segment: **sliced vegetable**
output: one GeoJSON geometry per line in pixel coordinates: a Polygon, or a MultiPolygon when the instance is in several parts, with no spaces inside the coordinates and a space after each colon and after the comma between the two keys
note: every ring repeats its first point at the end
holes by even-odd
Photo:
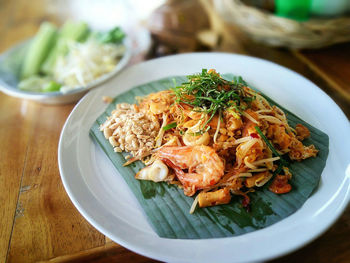
{"type": "Polygon", "coordinates": [[[60,32],[60,38],[67,39],[69,39],[81,42],[86,40],[86,39],[89,34],[89,28],[87,23],[83,22],[77,22],[67,21],[62,27],[61,31],[60,32]]]}
{"type": "Polygon", "coordinates": [[[19,82],[18,87],[20,90],[34,92],[42,92],[43,87],[49,85],[47,84],[51,81],[46,77],[42,77],[36,75],[29,77],[19,82]]]}
{"type": "Polygon", "coordinates": [[[102,32],[98,33],[96,37],[99,42],[102,43],[121,43],[125,36],[125,34],[120,27],[116,27],[111,30],[107,32],[102,32]]]}
{"type": "Polygon", "coordinates": [[[75,87],[84,86],[100,77],[101,76],[114,70],[120,58],[125,52],[124,46],[111,44],[99,44],[95,39],[90,39],[83,43],[72,43],[69,47],[69,51],[67,55],[58,58],[54,66],[52,74],[55,80],[68,87],[74,88],[75,87]]]}
{"type": "Polygon", "coordinates": [[[41,68],[41,71],[47,74],[52,74],[55,64],[58,58],[59,57],[66,54],[68,51],[68,47],[70,42],[82,41],[86,39],[88,34],[89,34],[89,30],[88,25],[84,22],[77,22],[67,21],[62,27],[62,29],[60,30],[56,44],[51,50],[41,68]]]}
{"type": "Polygon", "coordinates": [[[174,122],[172,123],[171,123],[163,127],[164,132],[165,131],[176,127],[178,125],[176,124],[178,123],[174,122]]]}
{"type": "Polygon", "coordinates": [[[57,30],[56,26],[48,22],[44,22],[40,27],[38,32],[31,43],[28,51],[23,63],[21,74],[21,79],[27,78],[34,75],[38,74],[41,66],[48,54],[50,50],[54,44],[56,38],[57,30]]]}
{"type": "Polygon", "coordinates": [[[45,92],[50,92],[59,91],[62,85],[54,81],[50,81],[47,85],[42,88],[42,91],[45,92]]]}

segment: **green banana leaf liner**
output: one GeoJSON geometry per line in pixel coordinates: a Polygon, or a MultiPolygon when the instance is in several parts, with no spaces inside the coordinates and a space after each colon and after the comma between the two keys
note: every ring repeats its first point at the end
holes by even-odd
{"type": "MultiPolygon", "coordinates": [[[[116,97],[106,110],[96,121],[90,131],[90,135],[102,148],[131,189],[147,216],[149,222],[156,233],[161,237],[179,239],[201,239],[237,236],[267,227],[287,217],[297,211],[317,188],[320,180],[321,174],[325,166],[328,154],[329,139],[326,134],[305,122],[267,97],[269,102],[280,107],[286,113],[289,123],[293,128],[299,122],[310,130],[311,136],[302,142],[306,145],[314,144],[319,151],[317,157],[307,159],[301,162],[292,162],[289,167],[293,175],[291,181],[292,191],[282,195],[277,195],[269,191],[267,185],[249,194],[251,203],[249,212],[242,205],[242,197],[234,196],[229,204],[203,208],[197,208],[193,214],[188,213],[195,198],[185,196],[182,189],[166,183],[156,183],[148,181],[135,180],[134,176],[144,165],[139,161],[127,167],[123,167],[125,153],[115,153],[112,147],[99,129],[100,124],[104,123],[106,119],[117,104],[124,102],[129,103],[135,103],[135,96],[142,96],[155,92],[168,89],[174,86],[174,81],[178,84],[186,82],[188,78],[184,77],[171,77],[138,86],[116,97]]],[[[224,73],[223,77],[228,80],[232,80],[234,75],[224,73]]]]}

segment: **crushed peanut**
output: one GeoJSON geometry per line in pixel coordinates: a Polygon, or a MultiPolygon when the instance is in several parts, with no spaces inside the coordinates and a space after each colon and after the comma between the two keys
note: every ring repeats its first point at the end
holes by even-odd
{"type": "Polygon", "coordinates": [[[103,96],[102,99],[103,102],[108,104],[112,102],[113,100],[113,98],[109,96],[103,96]]]}
{"type": "Polygon", "coordinates": [[[139,111],[138,107],[134,104],[121,103],[117,105],[115,110],[112,111],[111,116],[107,117],[107,120],[100,127],[100,131],[103,131],[105,138],[109,140],[110,144],[114,147],[114,152],[120,152],[124,151],[129,152],[135,157],[140,156],[153,149],[156,135],[157,135],[160,128],[160,125],[157,119],[152,115],[147,115],[139,111]]]}

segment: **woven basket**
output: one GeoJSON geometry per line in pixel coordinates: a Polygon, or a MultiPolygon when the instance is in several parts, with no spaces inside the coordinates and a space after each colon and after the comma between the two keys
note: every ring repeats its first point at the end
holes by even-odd
{"type": "Polygon", "coordinates": [[[244,4],[238,0],[213,0],[212,2],[205,0],[202,3],[206,2],[205,5],[210,5],[218,14],[220,18],[224,20],[227,26],[234,24],[256,41],[270,45],[298,49],[306,48],[311,49],[323,47],[338,43],[350,41],[350,17],[319,19],[311,19],[305,22],[298,22],[294,20],[276,16],[267,12],[244,4]]]}

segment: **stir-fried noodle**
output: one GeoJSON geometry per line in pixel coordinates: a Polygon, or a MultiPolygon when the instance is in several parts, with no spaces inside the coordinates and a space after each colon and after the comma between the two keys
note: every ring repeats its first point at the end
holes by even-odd
{"type": "MultiPolygon", "coordinates": [[[[214,70],[203,70],[201,74],[188,76],[188,81],[175,88],[151,94],[139,100],[139,105],[133,105],[136,114],[140,112],[156,122],[156,135],[152,148],[142,152],[142,141],[140,136],[136,135],[139,147],[134,149],[132,158],[128,160],[127,165],[137,160],[142,160],[147,166],[136,174],[136,179],[151,180],[157,182],[163,181],[180,186],[187,196],[196,196],[190,212],[193,212],[197,204],[201,207],[229,203],[232,195],[243,195],[244,205],[249,205],[249,193],[271,181],[269,189],[278,195],[291,191],[291,186],[288,182],[292,176],[288,168],[289,161],[298,161],[315,156],[318,152],[313,145],[304,146],[301,141],[310,135],[308,129],[300,124],[293,128],[289,126],[285,113],[277,107],[271,105],[263,96],[247,86],[241,78],[237,78],[232,81],[225,80],[214,70]]],[[[106,124],[102,124],[101,130],[107,129],[106,124]]],[[[118,136],[118,132],[114,131],[111,136],[118,136]]],[[[111,122],[112,116],[105,122],[111,122]]],[[[155,134],[151,128],[149,132],[155,134]]]]}

